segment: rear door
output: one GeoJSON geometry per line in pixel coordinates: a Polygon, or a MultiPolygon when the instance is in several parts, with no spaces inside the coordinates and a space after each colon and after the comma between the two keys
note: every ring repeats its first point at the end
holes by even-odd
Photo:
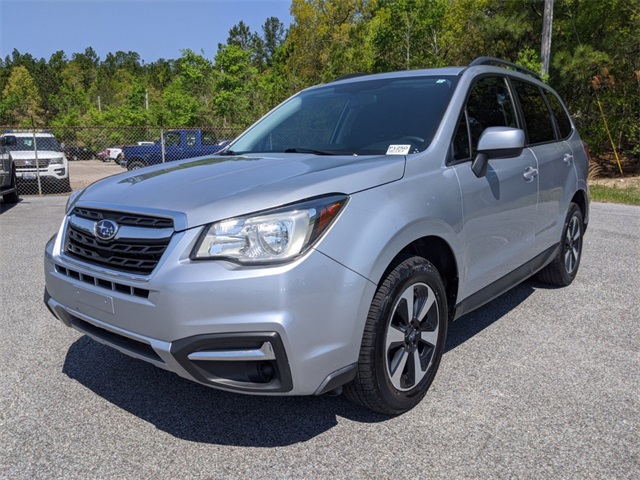
{"type": "Polygon", "coordinates": [[[538,167],[536,159],[530,150],[525,148],[520,156],[516,157],[489,160],[486,176],[477,178],[471,169],[471,161],[475,157],[478,141],[482,132],[488,127],[497,126],[519,127],[515,107],[506,77],[498,75],[480,77],[472,86],[452,144],[453,159],[451,163],[458,177],[463,201],[464,227],[464,256],[460,297],[463,299],[500,279],[532,258],[538,190],[538,179],[535,173],[538,167]]]}
{"type": "Polygon", "coordinates": [[[540,253],[558,243],[560,239],[569,203],[577,188],[577,176],[573,160],[573,153],[568,143],[563,140],[571,134],[570,120],[568,132],[566,114],[559,101],[551,91],[545,95],[540,86],[521,80],[512,78],[511,80],[524,121],[528,147],[537,159],[539,172],[539,198],[535,226],[536,252],[540,253]],[[550,106],[551,105],[565,116],[555,123],[550,106]]]}

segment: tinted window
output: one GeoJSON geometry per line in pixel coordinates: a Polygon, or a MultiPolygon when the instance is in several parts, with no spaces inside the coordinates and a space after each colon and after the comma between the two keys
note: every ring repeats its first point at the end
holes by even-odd
{"type": "Polygon", "coordinates": [[[537,86],[524,82],[516,80],[513,81],[522,109],[530,144],[535,144],[549,142],[555,140],[555,134],[550,113],[540,90],[537,86]]]}
{"type": "Polygon", "coordinates": [[[452,146],[454,160],[461,160],[470,158],[471,156],[470,139],[468,133],[466,114],[464,111],[460,118],[452,146]]]}
{"type": "Polygon", "coordinates": [[[178,132],[171,132],[166,134],[165,139],[165,145],[168,146],[179,146],[181,141],[181,134],[178,132]]]}
{"type": "Polygon", "coordinates": [[[506,81],[503,77],[486,77],[480,79],[472,86],[466,106],[466,112],[467,122],[463,114],[457,129],[453,144],[454,159],[464,159],[476,154],[478,141],[483,131],[488,127],[500,126],[517,127],[515,111],[506,81]],[[471,135],[471,155],[469,151],[469,131],[471,135]]]}
{"type": "Polygon", "coordinates": [[[202,131],[201,136],[202,134],[202,145],[215,145],[219,142],[218,141],[214,133],[210,131],[202,131]]]}
{"type": "MultiPolygon", "coordinates": [[[[34,151],[34,140],[32,136],[28,137],[16,137],[16,146],[6,146],[7,150],[14,151],[34,151]]],[[[60,151],[60,146],[54,137],[36,137],[37,147],[38,150],[56,151],[60,151]]]]}
{"type": "Polygon", "coordinates": [[[196,146],[197,142],[197,134],[194,132],[188,132],[185,134],[186,144],[187,147],[191,147],[196,146]]]}
{"type": "Polygon", "coordinates": [[[558,126],[561,138],[567,138],[571,134],[572,128],[571,122],[569,117],[562,105],[559,99],[552,92],[547,92],[546,97],[551,107],[551,109],[555,118],[557,126],[558,126]]]}

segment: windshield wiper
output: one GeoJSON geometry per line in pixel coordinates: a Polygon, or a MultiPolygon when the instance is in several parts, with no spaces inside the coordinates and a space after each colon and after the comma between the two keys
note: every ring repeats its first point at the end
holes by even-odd
{"type": "Polygon", "coordinates": [[[230,156],[235,155],[238,153],[234,151],[229,149],[224,149],[214,153],[217,155],[228,155],[230,156]]]}
{"type": "Polygon", "coordinates": [[[284,153],[307,153],[319,155],[355,155],[351,152],[320,150],[302,147],[295,147],[291,148],[284,149],[284,153]]]}

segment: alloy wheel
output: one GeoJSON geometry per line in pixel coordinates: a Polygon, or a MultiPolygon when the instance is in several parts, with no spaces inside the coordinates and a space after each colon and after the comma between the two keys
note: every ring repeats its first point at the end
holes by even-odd
{"type": "Polygon", "coordinates": [[[385,365],[388,378],[396,389],[403,392],[409,391],[419,385],[428,372],[433,362],[438,343],[439,325],[439,313],[438,306],[434,292],[427,284],[419,282],[409,285],[398,299],[393,309],[385,338],[385,350],[386,354],[385,365]]]}

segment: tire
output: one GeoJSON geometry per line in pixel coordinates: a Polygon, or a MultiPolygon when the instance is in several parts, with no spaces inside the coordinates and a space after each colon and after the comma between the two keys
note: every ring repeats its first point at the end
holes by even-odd
{"type": "Polygon", "coordinates": [[[15,169],[13,170],[11,188],[14,188],[13,192],[9,193],[3,195],[3,202],[7,204],[14,204],[19,201],[19,197],[17,189],[17,179],[15,169]]]}
{"type": "Polygon", "coordinates": [[[57,191],[54,193],[67,193],[71,191],[71,189],[70,180],[68,176],[67,178],[57,181],[54,188],[57,191]]]}
{"type": "Polygon", "coordinates": [[[127,170],[136,170],[142,168],[144,168],[146,165],[142,162],[138,160],[135,160],[128,163],[127,164],[127,170]]]}
{"type": "Polygon", "coordinates": [[[544,283],[557,286],[567,286],[572,283],[577,274],[580,263],[584,231],[583,215],[579,207],[575,204],[571,202],[562,233],[559,252],[552,262],[543,269],[536,275],[536,279],[544,283]]]}
{"type": "Polygon", "coordinates": [[[414,407],[422,400],[434,379],[445,347],[448,313],[444,284],[436,268],[426,259],[415,256],[406,256],[388,275],[380,285],[371,305],[365,327],[355,379],[344,387],[345,395],[352,401],[374,411],[391,415],[401,414],[414,407]]]}

